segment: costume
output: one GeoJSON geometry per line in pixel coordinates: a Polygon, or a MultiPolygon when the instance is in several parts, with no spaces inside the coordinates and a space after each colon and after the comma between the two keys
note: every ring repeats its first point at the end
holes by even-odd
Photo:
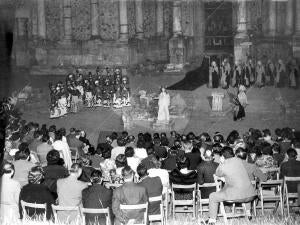
{"type": "Polygon", "coordinates": [[[245,116],[245,110],[241,103],[239,102],[238,97],[234,97],[233,100],[234,105],[233,112],[233,120],[235,121],[243,119],[245,116]]]}
{"type": "Polygon", "coordinates": [[[264,86],[264,82],[263,82],[265,75],[265,71],[264,66],[260,63],[258,61],[258,64],[256,68],[256,80],[255,84],[257,87],[261,87],[264,86]]]}
{"type": "Polygon", "coordinates": [[[276,87],[281,88],[285,86],[286,80],[286,68],[282,61],[280,59],[279,62],[276,67],[276,76],[275,83],[276,87]]]}
{"type": "Polygon", "coordinates": [[[164,91],[162,91],[159,96],[158,107],[159,105],[158,115],[157,120],[160,121],[169,121],[169,113],[170,97],[168,93],[164,91]]]}
{"type": "Polygon", "coordinates": [[[248,105],[247,97],[245,91],[246,93],[246,89],[244,85],[240,85],[239,88],[238,99],[242,106],[245,107],[246,107],[247,103],[248,105]]]}

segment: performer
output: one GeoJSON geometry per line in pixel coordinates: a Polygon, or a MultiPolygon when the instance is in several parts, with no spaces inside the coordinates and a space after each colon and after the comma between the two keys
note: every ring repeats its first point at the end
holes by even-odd
{"type": "Polygon", "coordinates": [[[233,120],[235,121],[244,119],[245,115],[245,110],[241,103],[239,101],[238,97],[234,97],[233,100],[234,105],[233,112],[233,120]]]}
{"type": "Polygon", "coordinates": [[[102,89],[99,79],[97,79],[96,81],[95,79],[94,86],[95,86],[94,90],[95,92],[94,91],[95,101],[95,106],[101,106],[102,104],[102,89]]]}
{"type": "Polygon", "coordinates": [[[229,85],[230,76],[231,68],[229,63],[227,59],[225,58],[222,63],[221,72],[221,86],[223,89],[227,89],[229,85]]]}
{"type": "Polygon", "coordinates": [[[276,78],[275,83],[276,81],[276,87],[281,88],[285,86],[286,74],[286,68],[282,60],[280,59],[279,58],[278,63],[276,67],[276,78]]]}
{"type": "Polygon", "coordinates": [[[293,59],[290,64],[289,67],[289,86],[292,88],[296,89],[298,85],[297,83],[298,77],[298,70],[297,63],[295,59],[293,59]]]}
{"type": "Polygon", "coordinates": [[[122,105],[125,106],[129,106],[131,105],[130,100],[130,90],[128,78],[127,76],[123,76],[122,79],[121,89],[122,95],[122,105]]]}
{"type": "Polygon", "coordinates": [[[265,71],[264,66],[261,61],[259,61],[257,62],[256,73],[256,83],[255,81],[256,86],[260,88],[264,86],[264,82],[263,82],[265,75],[265,71]]]}
{"type": "Polygon", "coordinates": [[[246,76],[250,77],[249,78],[249,82],[250,84],[249,86],[254,84],[255,82],[255,67],[253,62],[252,59],[249,59],[246,64],[246,76]]]}
{"type": "Polygon", "coordinates": [[[231,86],[234,87],[238,86],[240,84],[241,80],[242,70],[241,66],[239,62],[235,62],[235,68],[233,74],[233,76],[231,80],[231,86]]]}
{"type": "Polygon", "coordinates": [[[214,88],[218,88],[219,84],[219,70],[215,61],[212,61],[211,67],[210,68],[210,72],[209,70],[210,74],[209,77],[211,78],[211,82],[210,82],[212,86],[210,87],[214,88]]]}
{"type": "Polygon", "coordinates": [[[242,106],[245,108],[248,104],[246,93],[246,87],[244,85],[240,85],[239,87],[238,94],[238,99],[242,106]]]}
{"type": "Polygon", "coordinates": [[[159,96],[158,106],[159,106],[157,121],[161,122],[165,122],[168,123],[169,119],[169,113],[170,97],[168,93],[166,91],[165,87],[162,87],[161,90],[161,92],[159,96]]]}
{"type": "Polygon", "coordinates": [[[273,64],[272,60],[269,59],[267,64],[266,75],[266,85],[270,86],[274,85],[275,81],[274,83],[276,75],[276,71],[274,63],[273,64]]]}
{"type": "Polygon", "coordinates": [[[81,94],[77,88],[76,89],[75,81],[70,82],[67,86],[67,90],[69,94],[70,110],[70,112],[77,113],[79,108],[78,103],[79,105],[79,97],[81,94]]]}
{"type": "Polygon", "coordinates": [[[58,105],[58,107],[60,111],[60,116],[63,116],[67,114],[67,95],[62,84],[58,83],[57,86],[58,105]]]}
{"type": "Polygon", "coordinates": [[[92,86],[89,81],[90,80],[84,80],[84,85],[85,99],[85,103],[87,107],[93,107],[93,90],[92,86]]]}

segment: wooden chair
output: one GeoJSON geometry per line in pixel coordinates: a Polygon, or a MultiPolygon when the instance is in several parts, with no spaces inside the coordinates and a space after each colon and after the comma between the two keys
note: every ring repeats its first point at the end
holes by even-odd
{"type": "Polygon", "coordinates": [[[168,224],[167,223],[166,208],[167,206],[164,205],[164,200],[162,194],[161,196],[151,197],[149,199],[149,204],[153,203],[154,202],[160,202],[160,214],[150,215],[149,216],[149,222],[159,221],[164,225],[168,224]]]}
{"type": "Polygon", "coordinates": [[[188,213],[188,212],[192,213],[194,218],[196,217],[196,201],[197,185],[195,182],[194,184],[188,185],[186,185],[172,184],[171,188],[172,194],[171,192],[172,198],[171,202],[172,206],[172,214],[174,220],[175,218],[175,214],[176,212],[183,213],[188,213]],[[174,189],[180,190],[192,189],[192,199],[186,200],[177,200],[175,197],[176,190],[175,192],[174,189]],[[192,206],[192,209],[176,209],[176,206],[182,207],[187,206],[192,206]]]}
{"type": "Polygon", "coordinates": [[[79,217],[80,213],[79,208],[78,206],[67,206],[53,205],[53,204],[51,205],[55,221],[56,224],[60,222],[59,221],[57,214],[58,211],[64,211],[73,212],[77,212],[79,217]]]}
{"type": "Polygon", "coordinates": [[[85,208],[81,207],[80,209],[80,213],[82,218],[82,224],[85,225],[86,225],[86,220],[85,215],[88,214],[104,214],[106,217],[106,225],[113,225],[111,221],[111,216],[109,208],[96,209],[92,208],[85,208]]]}
{"type": "Polygon", "coordinates": [[[71,154],[71,158],[73,163],[76,163],[79,158],[78,149],[75,147],[69,147],[71,154]]]}
{"type": "Polygon", "coordinates": [[[27,214],[26,207],[29,208],[40,209],[44,209],[45,211],[43,218],[43,221],[46,221],[47,220],[46,215],[46,211],[47,207],[46,203],[42,204],[33,203],[29,203],[22,200],[21,199],[21,204],[23,216],[23,220],[31,219],[29,218],[31,217],[27,214]]]}
{"type": "Polygon", "coordinates": [[[203,216],[203,212],[208,212],[209,210],[208,208],[206,209],[202,206],[207,205],[208,207],[209,203],[209,198],[203,198],[201,194],[201,188],[212,188],[214,187],[217,191],[217,183],[206,183],[202,185],[198,185],[197,199],[198,201],[198,213],[199,211],[202,218],[203,216]]]}
{"type": "Polygon", "coordinates": [[[279,176],[280,168],[278,167],[274,168],[260,168],[263,173],[266,174],[272,173],[276,173],[276,180],[279,180],[279,176]]]}
{"type": "Polygon", "coordinates": [[[298,193],[292,193],[288,191],[287,182],[297,182],[299,186],[300,182],[300,177],[286,177],[285,175],[284,180],[284,196],[285,202],[287,209],[287,213],[289,217],[290,215],[290,207],[298,207],[297,201],[295,201],[297,202],[292,204],[291,205],[290,200],[298,200],[298,193]]]}
{"type": "Polygon", "coordinates": [[[281,213],[283,216],[283,198],[282,194],[283,186],[283,180],[268,180],[270,181],[262,182],[259,185],[259,194],[261,206],[257,208],[261,208],[262,212],[262,215],[264,215],[264,210],[267,209],[274,209],[274,213],[277,210],[278,206],[279,203],[280,205],[281,213]],[[270,207],[266,208],[263,204],[267,202],[275,202],[275,207],[270,207]],[[268,191],[268,193],[265,192],[268,191]]]}
{"type": "MultiPolygon", "coordinates": [[[[143,223],[139,223],[138,225],[147,225],[148,223],[148,203],[143,203],[145,204],[128,205],[125,205],[121,204],[120,207],[121,210],[144,210],[144,219],[143,223]]],[[[133,224],[137,225],[136,223],[133,224]]]]}

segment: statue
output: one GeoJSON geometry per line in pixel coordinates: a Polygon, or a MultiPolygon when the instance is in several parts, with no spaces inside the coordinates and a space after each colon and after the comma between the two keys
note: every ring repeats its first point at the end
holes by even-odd
{"type": "Polygon", "coordinates": [[[163,86],[161,89],[161,92],[159,96],[158,104],[159,108],[158,113],[157,122],[164,122],[168,123],[169,121],[169,111],[170,99],[170,95],[167,93],[165,88],[163,86]]]}

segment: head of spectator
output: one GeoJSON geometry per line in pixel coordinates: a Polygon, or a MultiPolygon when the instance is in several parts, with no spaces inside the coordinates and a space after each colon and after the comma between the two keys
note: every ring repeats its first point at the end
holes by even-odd
{"type": "Polygon", "coordinates": [[[56,131],[56,126],[54,125],[52,125],[50,126],[48,131],[51,132],[55,133],[56,131]]]}
{"type": "Polygon", "coordinates": [[[115,163],[117,168],[121,168],[127,166],[127,162],[126,157],[124,154],[119,154],[116,158],[115,163]]]}
{"type": "Polygon", "coordinates": [[[34,138],[38,140],[41,140],[43,135],[42,131],[38,130],[37,129],[34,133],[34,138]]]}
{"type": "Polygon", "coordinates": [[[205,132],[203,132],[200,136],[201,141],[204,142],[208,143],[211,142],[211,138],[209,134],[205,132]]]}
{"type": "Polygon", "coordinates": [[[79,178],[81,176],[82,172],[82,166],[78,163],[73,163],[71,167],[69,173],[70,171],[70,176],[75,176],[73,177],[79,178]]]}
{"type": "Polygon", "coordinates": [[[261,132],[263,132],[263,136],[264,140],[271,140],[271,131],[269,129],[265,129],[261,132]]]}
{"type": "Polygon", "coordinates": [[[297,156],[297,151],[295,149],[291,148],[289,148],[286,153],[288,157],[289,160],[296,160],[297,156]]]}
{"type": "Polygon", "coordinates": [[[274,143],[272,146],[273,156],[275,154],[279,154],[280,152],[280,145],[278,143],[274,143]]]}
{"type": "Polygon", "coordinates": [[[62,136],[66,136],[66,129],[64,128],[60,128],[59,131],[61,132],[62,136]]]}
{"type": "Polygon", "coordinates": [[[219,143],[220,144],[224,142],[224,138],[222,134],[218,132],[217,131],[213,137],[213,142],[215,143],[219,143]]]}
{"type": "Polygon", "coordinates": [[[149,147],[146,149],[148,156],[153,156],[155,153],[154,149],[152,148],[154,147],[149,147]]]}
{"type": "Polygon", "coordinates": [[[272,147],[269,145],[265,146],[262,148],[262,154],[268,156],[272,156],[273,154],[272,147]]]}
{"type": "Polygon", "coordinates": [[[56,150],[50,150],[47,154],[46,158],[48,167],[50,165],[62,165],[60,166],[64,165],[64,162],[62,158],[60,158],[60,155],[58,151],[56,150]]]}
{"type": "Polygon", "coordinates": [[[153,138],[153,142],[154,146],[160,146],[161,145],[161,141],[159,137],[155,137],[157,138],[153,138]]]}
{"type": "Polygon", "coordinates": [[[153,136],[153,140],[156,139],[160,139],[160,137],[159,133],[154,133],[153,136]]]}
{"type": "Polygon", "coordinates": [[[205,161],[212,161],[214,158],[214,154],[212,150],[210,149],[206,149],[204,152],[203,157],[205,161]]]}
{"type": "Polygon", "coordinates": [[[182,144],[182,150],[186,153],[190,153],[192,150],[193,149],[193,145],[192,141],[185,140],[187,141],[183,141],[182,144]]]}
{"type": "Polygon", "coordinates": [[[15,172],[15,168],[13,164],[9,162],[5,162],[3,165],[2,169],[1,174],[2,177],[13,178],[15,172]]]}
{"type": "Polygon", "coordinates": [[[76,133],[76,129],[74,128],[70,128],[69,133],[70,131],[70,134],[74,135],[76,133]]]}
{"type": "Polygon", "coordinates": [[[63,135],[61,131],[59,130],[55,132],[55,140],[60,140],[61,141],[63,137],[63,135]]]}
{"type": "Polygon", "coordinates": [[[102,176],[102,172],[99,170],[94,170],[91,174],[91,179],[90,177],[91,182],[93,185],[96,184],[102,184],[103,179],[102,176]]]}
{"type": "Polygon", "coordinates": [[[300,149],[300,141],[296,140],[295,140],[293,141],[292,142],[292,147],[295,149],[300,149]]]}
{"type": "Polygon", "coordinates": [[[235,142],[235,141],[239,139],[239,135],[238,131],[234,130],[230,132],[226,140],[226,141],[229,145],[233,145],[235,142]]]}
{"type": "Polygon", "coordinates": [[[145,146],[145,141],[142,139],[138,139],[137,144],[137,148],[144,148],[145,146]]]}
{"type": "Polygon", "coordinates": [[[147,176],[148,176],[148,172],[146,166],[143,165],[145,164],[140,163],[137,168],[137,173],[139,177],[140,181],[141,180],[147,176]]]}
{"type": "Polygon", "coordinates": [[[169,146],[169,141],[167,137],[161,137],[161,146],[169,146]]]}
{"type": "Polygon", "coordinates": [[[134,156],[135,153],[133,148],[131,147],[126,147],[125,152],[126,159],[127,158],[135,157],[134,156]]]}
{"type": "Polygon", "coordinates": [[[109,144],[110,145],[111,145],[113,141],[111,137],[112,136],[106,136],[106,138],[105,142],[109,144]]]}
{"type": "Polygon", "coordinates": [[[112,132],[112,134],[110,136],[111,140],[113,141],[117,139],[118,137],[118,136],[117,132],[112,132]]]}
{"type": "Polygon", "coordinates": [[[28,180],[29,184],[38,184],[42,183],[42,182],[44,178],[44,172],[42,168],[43,167],[37,166],[34,167],[33,166],[29,172],[28,176],[28,180]]]}
{"type": "Polygon", "coordinates": [[[127,143],[134,143],[135,141],[135,137],[133,135],[129,135],[131,136],[128,136],[127,141],[127,143]]]}
{"type": "Polygon", "coordinates": [[[187,140],[192,142],[192,140],[193,142],[196,136],[193,132],[189,132],[187,135],[187,140]]]}
{"type": "Polygon", "coordinates": [[[248,155],[246,150],[243,148],[238,148],[235,153],[236,157],[242,159],[242,160],[246,160],[247,159],[247,155],[248,155]]]}
{"type": "Polygon", "coordinates": [[[177,168],[180,170],[186,169],[187,171],[188,167],[189,169],[190,163],[189,159],[185,156],[184,155],[177,158],[177,168]]]}
{"type": "Polygon", "coordinates": [[[165,132],[161,132],[160,137],[161,138],[167,138],[167,134],[165,132]]]}
{"type": "Polygon", "coordinates": [[[120,138],[117,138],[117,145],[121,147],[125,146],[126,144],[125,138],[124,140],[122,137],[118,137],[120,138]]]}
{"type": "Polygon", "coordinates": [[[220,159],[220,163],[224,163],[226,160],[234,157],[234,152],[232,148],[227,146],[222,148],[222,153],[220,154],[222,154],[220,159]]]}
{"type": "Polygon", "coordinates": [[[176,131],[171,131],[170,134],[172,138],[176,138],[176,131]]]}
{"type": "Polygon", "coordinates": [[[122,170],[122,176],[124,180],[125,183],[132,182],[133,182],[134,176],[134,172],[129,166],[125,166],[122,170]]]}
{"type": "Polygon", "coordinates": [[[110,159],[111,157],[111,151],[109,150],[105,150],[104,148],[104,151],[102,153],[102,157],[105,159],[110,159]]]}
{"type": "Polygon", "coordinates": [[[21,136],[19,132],[15,132],[17,133],[13,133],[11,137],[11,141],[14,142],[19,142],[21,140],[21,136]]]}
{"type": "Polygon", "coordinates": [[[16,152],[15,156],[15,160],[28,160],[29,162],[30,158],[30,151],[28,147],[28,144],[25,142],[24,142],[20,144],[19,147],[19,151],[16,152]]]}
{"type": "Polygon", "coordinates": [[[144,140],[144,134],[143,133],[139,133],[137,137],[138,137],[138,140],[144,140]]]}
{"type": "Polygon", "coordinates": [[[277,138],[277,141],[281,141],[282,139],[282,129],[278,128],[275,129],[275,134],[277,138]]]}
{"type": "Polygon", "coordinates": [[[121,134],[121,136],[125,141],[128,137],[128,132],[127,131],[123,131],[121,134]]]}
{"type": "Polygon", "coordinates": [[[148,143],[152,142],[152,137],[150,133],[146,132],[145,134],[144,132],[143,138],[144,136],[144,140],[147,144],[148,143]]]}
{"type": "Polygon", "coordinates": [[[178,139],[177,138],[174,142],[174,146],[173,147],[177,149],[181,149],[182,145],[181,147],[181,141],[178,139]]]}
{"type": "Polygon", "coordinates": [[[41,139],[42,142],[44,143],[48,143],[49,141],[49,137],[48,133],[44,133],[41,139]]]}

